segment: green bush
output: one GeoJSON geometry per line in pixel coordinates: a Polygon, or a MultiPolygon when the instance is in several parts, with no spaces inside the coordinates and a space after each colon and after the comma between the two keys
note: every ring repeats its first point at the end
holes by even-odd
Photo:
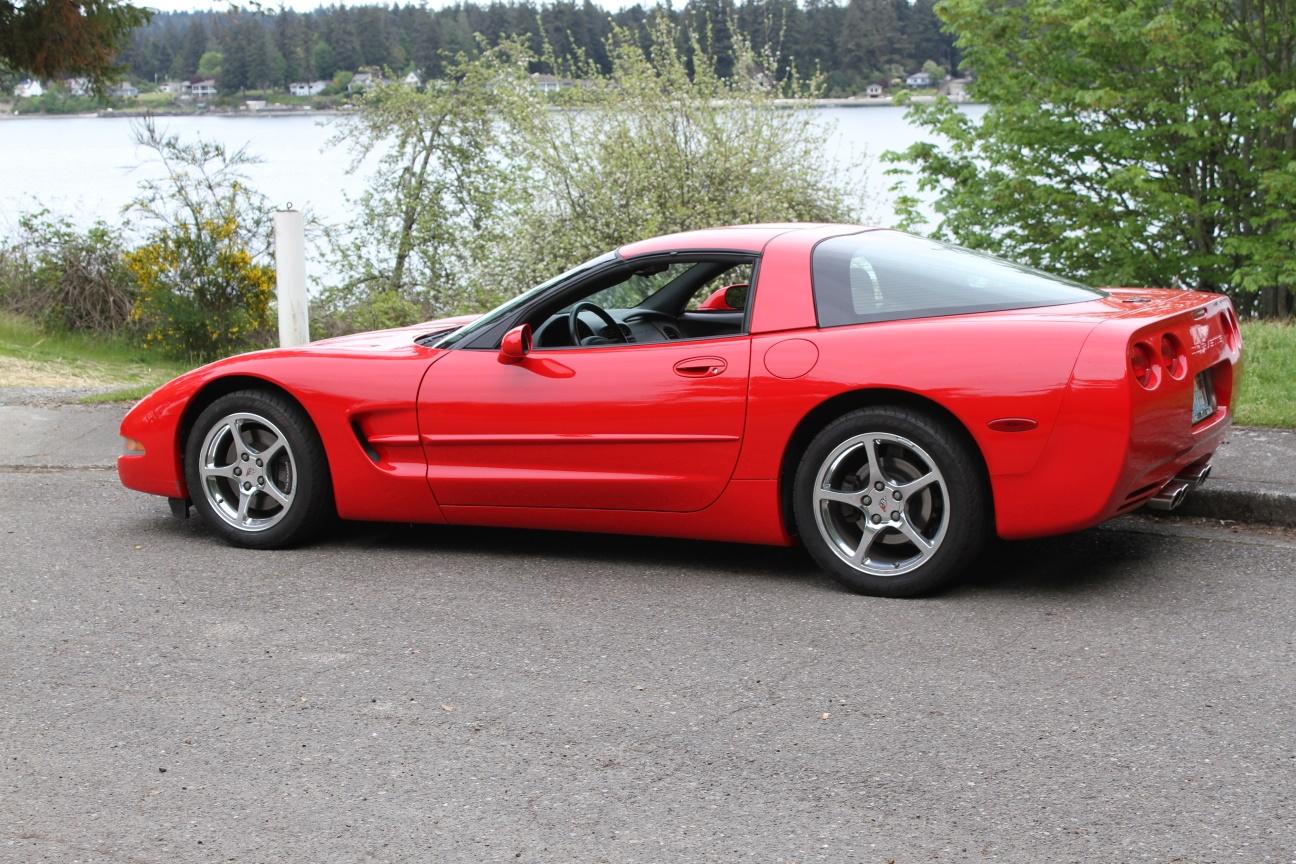
{"type": "Polygon", "coordinates": [[[35,321],[50,330],[116,334],[128,328],[137,294],[136,280],[123,261],[124,243],[121,229],[99,221],[86,230],[79,230],[65,217],[52,217],[47,210],[20,217],[20,236],[0,252],[0,307],[35,321]]]}

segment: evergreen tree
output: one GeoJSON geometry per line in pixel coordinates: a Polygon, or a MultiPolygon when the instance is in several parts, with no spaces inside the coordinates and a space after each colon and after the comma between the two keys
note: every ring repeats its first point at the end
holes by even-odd
{"type": "Polygon", "coordinates": [[[177,54],[172,67],[172,75],[177,78],[191,78],[197,75],[199,61],[208,48],[208,35],[207,28],[202,18],[195,16],[189,21],[183,33],[181,49],[177,54]]]}
{"type": "MultiPolygon", "coordinates": [[[[442,77],[447,59],[461,54],[476,56],[481,48],[517,38],[538,58],[555,58],[560,69],[552,71],[546,59],[532,59],[531,70],[568,73],[583,67],[605,73],[613,66],[606,47],[614,26],[624,29],[643,50],[649,46],[648,11],[641,3],[610,13],[595,0],[471,0],[436,9],[414,6],[326,6],[304,14],[288,9],[251,15],[241,11],[161,14],[136,32],[120,59],[137,78],[195,76],[199,59],[215,45],[230,56],[223,80],[226,90],[320,79],[374,65],[400,72],[413,68],[426,78],[442,77]]],[[[681,7],[651,7],[672,23],[680,51],[691,74],[695,42],[707,55],[721,78],[762,73],[783,81],[793,67],[802,75],[825,74],[830,95],[853,94],[875,79],[918,69],[929,59],[955,73],[959,58],[952,36],[942,31],[931,0],[804,0],[803,6],[796,0],[687,0],[681,7]],[[746,68],[737,68],[734,45],[740,41],[754,49],[746,68]]]]}

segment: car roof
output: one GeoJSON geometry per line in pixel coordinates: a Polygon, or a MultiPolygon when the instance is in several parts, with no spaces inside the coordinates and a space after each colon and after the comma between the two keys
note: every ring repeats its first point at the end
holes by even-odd
{"type": "Polygon", "coordinates": [[[875,229],[870,226],[830,223],[767,223],[721,227],[671,234],[627,244],[617,250],[620,257],[629,258],[664,252],[688,250],[701,251],[726,251],[759,253],[775,237],[794,232],[807,234],[807,239],[816,240],[837,235],[875,229]]]}

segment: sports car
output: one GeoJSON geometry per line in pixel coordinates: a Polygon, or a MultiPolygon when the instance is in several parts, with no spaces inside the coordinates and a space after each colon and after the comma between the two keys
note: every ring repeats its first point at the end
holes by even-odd
{"type": "Polygon", "coordinates": [[[830,576],[859,593],[904,597],[934,590],[970,567],[988,537],[1027,538],[1080,530],[1147,504],[1169,510],[1209,474],[1211,458],[1229,425],[1242,348],[1236,312],[1224,296],[1184,290],[1093,288],[979,253],[899,232],[846,225],[786,224],[702,230],[635,242],[581,264],[486,313],[240,355],[190,371],[147,396],[123,419],[119,475],[126,487],[167,497],[180,517],[194,508],[215,532],[236,545],[266,549],[304,542],[335,519],[631,533],[779,545],[802,544],[830,576]]]}

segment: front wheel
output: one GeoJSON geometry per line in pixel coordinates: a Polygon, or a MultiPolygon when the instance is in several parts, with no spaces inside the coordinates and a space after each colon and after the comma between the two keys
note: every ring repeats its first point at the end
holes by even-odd
{"type": "Polygon", "coordinates": [[[797,469],[793,488],[795,521],[802,541],[812,556],[835,580],[858,593],[894,597],[914,596],[950,584],[978,554],[990,529],[990,500],[975,457],[967,444],[944,424],[923,413],[903,408],[885,406],[854,411],[833,421],[812,440],[797,469]]]}
{"type": "Polygon", "coordinates": [[[259,390],[245,390],[223,395],[201,412],[188,437],[185,459],[186,484],[196,509],[227,541],[235,545],[256,548],[275,548],[297,544],[310,538],[332,515],[331,487],[323,447],[308,417],[295,403],[280,395],[259,390]]]}

